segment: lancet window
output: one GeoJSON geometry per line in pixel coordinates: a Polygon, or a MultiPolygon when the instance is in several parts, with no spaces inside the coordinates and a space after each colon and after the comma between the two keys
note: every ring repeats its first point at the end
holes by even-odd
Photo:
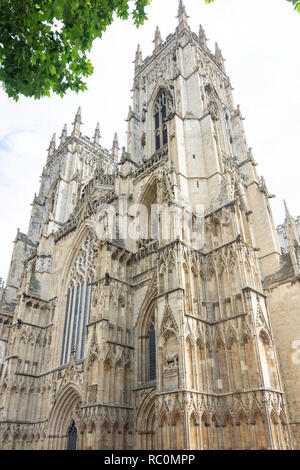
{"type": "Polygon", "coordinates": [[[63,335],[63,340],[61,356],[61,364],[65,364],[69,361],[71,353],[74,353],[76,362],[84,358],[87,330],[87,324],[90,322],[91,308],[92,286],[94,281],[95,265],[95,261],[97,254],[96,240],[93,234],[89,233],[84,240],[77,256],[72,266],[70,273],[66,296],[65,317],[63,335]]]}
{"type": "Polygon", "coordinates": [[[166,117],[167,117],[167,102],[168,98],[166,90],[162,90],[158,96],[154,107],[155,141],[155,147],[156,151],[168,143],[168,137],[166,117]]]}

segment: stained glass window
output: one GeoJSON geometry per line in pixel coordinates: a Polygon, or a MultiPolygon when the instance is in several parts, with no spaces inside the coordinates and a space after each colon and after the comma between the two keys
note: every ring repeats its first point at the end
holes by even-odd
{"type": "Polygon", "coordinates": [[[80,360],[84,358],[87,330],[87,325],[90,321],[91,311],[92,286],[94,281],[95,261],[97,254],[96,240],[93,234],[89,233],[86,237],[73,264],[70,272],[66,299],[65,316],[63,335],[63,340],[61,356],[61,364],[67,364],[73,351],[75,355],[75,360],[80,360]]]}

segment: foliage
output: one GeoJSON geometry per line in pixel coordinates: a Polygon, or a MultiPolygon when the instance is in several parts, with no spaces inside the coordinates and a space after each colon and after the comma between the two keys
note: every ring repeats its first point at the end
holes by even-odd
{"type": "Polygon", "coordinates": [[[43,96],[49,96],[51,91],[62,96],[70,89],[77,92],[86,89],[85,78],[92,74],[93,67],[87,55],[91,49],[94,39],[101,38],[102,34],[113,21],[115,17],[125,20],[132,16],[134,23],[137,27],[143,23],[146,18],[145,8],[151,0],[134,0],[134,8],[130,11],[130,0],[0,0],[0,79],[7,94],[16,100],[22,95],[38,99],[43,96]]]}
{"type": "MultiPolygon", "coordinates": [[[[94,40],[101,37],[103,33],[116,17],[125,20],[132,16],[134,23],[137,27],[142,24],[146,18],[145,8],[152,0],[132,0],[134,7],[130,10],[130,0],[0,0],[0,82],[8,95],[16,100],[22,95],[38,99],[53,92],[63,96],[69,90],[79,91],[87,88],[84,79],[93,73],[93,67],[88,57],[94,40]]],[[[286,0],[294,5],[294,8],[300,12],[300,0],[286,0]]],[[[216,0],[205,0],[207,4],[216,0]]]]}

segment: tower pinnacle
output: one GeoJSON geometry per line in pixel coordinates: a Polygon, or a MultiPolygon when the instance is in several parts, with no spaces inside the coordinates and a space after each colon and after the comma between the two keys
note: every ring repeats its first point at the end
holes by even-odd
{"type": "Polygon", "coordinates": [[[187,16],[185,5],[184,5],[182,0],[179,1],[178,11],[178,15],[177,17],[179,21],[179,26],[188,26],[188,14],[187,16]]]}
{"type": "Polygon", "coordinates": [[[286,201],[284,201],[285,211],[285,225],[287,234],[288,242],[288,249],[290,254],[293,267],[294,273],[298,275],[300,271],[299,261],[300,251],[300,241],[299,236],[294,218],[290,214],[286,201]]]}
{"type": "Polygon", "coordinates": [[[288,237],[288,239],[289,245],[294,246],[295,242],[299,244],[300,243],[299,236],[296,226],[295,220],[291,215],[286,202],[284,199],[285,213],[285,221],[288,237]]]}
{"type": "Polygon", "coordinates": [[[94,145],[99,145],[100,137],[101,139],[100,130],[100,126],[98,121],[95,131],[94,136],[94,145]]]}
{"type": "Polygon", "coordinates": [[[142,65],[143,62],[142,53],[141,49],[140,44],[138,44],[136,54],[134,64],[135,62],[135,69],[136,69],[141,65],[142,65]]]}
{"type": "Polygon", "coordinates": [[[155,48],[156,49],[162,44],[162,40],[160,30],[158,26],[156,28],[154,40],[155,48]]]}
{"type": "Polygon", "coordinates": [[[65,124],[62,130],[62,132],[60,138],[60,142],[61,146],[65,141],[67,136],[67,124],[65,124]]]}
{"type": "Polygon", "coordinates": [[[285,213],[286,219],[286,220],[290,220],[291,219],[291,215],[288,208],[286,201],[284,200],[285,213]]]}
{"type": "Polygon", "coordinates": [[[79,107],[75,116],[75,119],[72,125],[73,125],[73,130],[72,135],[76,137],[79,137],[81,133],[80,130],[82,122],[81,119],[81,107],[79,107]]]}
{"type": "Polygon", "coordinates": [[[224,64],[225,60],[222,54],[222,52],[218,45],[217,41],[215,44],[215,55],[216,61],[220,64],[222,69],[224,70],[224,64]]]}
{"type": "Polygon", "coordinates": [[[208,38],[207,40],[206,34],[204,29],[201,24],[199,28],[199,39],[201,46],[205,49],[207,48],[207,44],[208,38]]]}
{"type": "Polygon", "coordinates": [[[54,133],[50,142],[50,144],[48,150],[48,159],[53,155],[56,149],[56,134],[54,133]]]}
{"type": "Polygon", "coordinates": [[[179,0],[178,11],[178,17],[184,12],[186,12],[185,7],[182,0],[179,0]]]}
{"type": "Polygon", "coordinates": [[[112,157],[115,164],[119,163],[118,162],[119,144],[118,137],[117,133],[115,133],[113,142],[112,151],[112,157]]]}

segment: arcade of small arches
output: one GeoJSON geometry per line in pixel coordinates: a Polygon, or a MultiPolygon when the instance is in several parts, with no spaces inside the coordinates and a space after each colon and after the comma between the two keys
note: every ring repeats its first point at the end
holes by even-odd
{"type": "MultiPolygon", "coordinates": [[[[243,279],[244,285],[248,285],[259,291],[260,286],[255,275],[257,269],[248,262],[243,267],[236,256],[232,256],[232,251],[228,249],[225,257],[222,253],[213,260],[209,258],[207,260],[199,259],[194,262],[190,259],[186,259],[182,264],[182,285],[185,289],[185,307],[186,313],[194,315],[201,318],[209,317],[214,320],[219,320],[247,310],[241,294],[241,285],[243,279]]],[[[160,292],[166,292],[177,287],[179,282],[176,278],[176,261],[171,259],[160,266],[159,283],[159,288],[160,292]]]]}
{"type": "Polygon", "coordinates": [[[276,365],[271,342],[268,333],[264,330],[260,330],[258,338],[258,346],[261,353],[261,374],[258,373],[259,365],[256,358],[255,349],[255,341],[250,335],[245,332],[238,337],[233,331],[230,333],[226,342],[221,336],[217,336],[213,341],[205,341],[202,336],[198,336],[195,340],[191,336],[187,336],[185,343],[186,358],[185,371],[187,387],[192,390],[217,393],[238,392],[262,386],[274,390],[278,390],[279,380],[276,371],[276,365]]]}
{"type": "Polygon", "coordinates": [[[111,407],[101,406],[100,408],[95,406],[82,407],[82,398],[76,386],[67,386],[58,399],[52,410],[48,427],[48,445],[50,449],[89,450],[101,449],[106,450],[110,450],[133,449],[133,426],[129,408],[120,408],[115,412],[111,412],[111,407]]]}
{"type": "Polygon", "coordinates": [[[272,448],[276,450],[282,450],[289,449],[289,437],[286,425],[287,421],[283,411],[279,413],[273,409],[266,420],[266,415],[258,408],[249,415],[242,409],[233,416],[229,411],[220,417],[216,414],[212,414],[207,410],[200,412],[195,409],[184,412],[180,407],[176,408],[171,412],[165,404],[158,413],[154,401],[145,411],[146,415],[139,422],[138,434],[139,438],[139,448],[149,450],[160,449],[165,450],[172,449],[181,450],[185,449],[198,450],[264,450],[272,448]],[[272,433],[272,444],[268,439],[268,421],[270,425],[272,433]]]}

